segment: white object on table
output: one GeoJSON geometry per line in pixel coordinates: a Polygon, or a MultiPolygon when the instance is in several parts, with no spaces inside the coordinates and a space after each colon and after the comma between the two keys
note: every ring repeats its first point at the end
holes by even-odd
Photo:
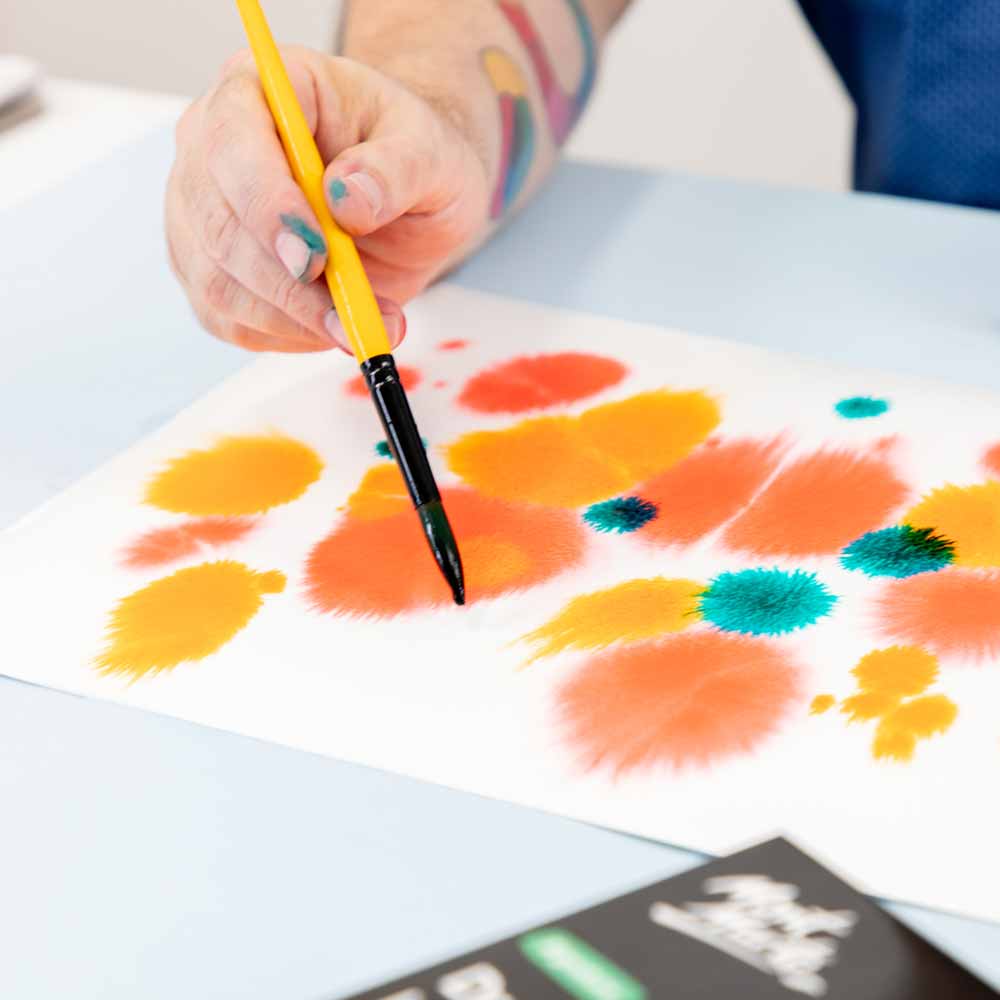
{"type": "Polygon", "coordinates": [[[88,164],[110,153],[117,147],[128,144],[179,116],[188,100],[183,97],[150,93],[72,80],[51,79],[41,82],[37,89],[43,108],[43,114],[0,132],[0,168],[4,177],[0,189],[0,212],[55,185],[88,164]]]}

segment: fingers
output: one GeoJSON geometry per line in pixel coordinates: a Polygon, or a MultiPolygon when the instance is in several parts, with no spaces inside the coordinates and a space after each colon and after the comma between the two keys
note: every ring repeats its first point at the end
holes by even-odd
{"type": "MultiPolygon", "coordinates": [[[[377,295],[377,300],[391,347],[395,349],[405,337],[407,326],[405,316],[399,304],[390,300],[377,295]]],[[[340,349],[346,353],[353,354],[346,333],[334,310],[329,316],[327,322],[327,330],[340,349]]]]}
{"type": "Polygon", "coordinates": [[[434,215],[433,240],[452,246],[468,237],[474,225],[464,213],[449,210],[461,201],[470,182],[483,172],[483,167],[464,140],[425,104],[411,94],[403,98],[391,91],[382,99],[387,103],[366,140],[342,151],[327,168],[324,185],[329,206],[338,223],[354,236],[366,236],[410,214],[424,217],[434,215]]]}
{"type": "Polygon", "coordinates": [[[217,258],[222,264],[242,230],[252,238],[294,279],[308,284],[322,274],[327,250],[317,221],[304,196],[293,179],[256,75],[249,70],[230,75],[206,103],[204,131],[204,167],[230,209],[235,220],[227,225],[218,220],[211,244],[217,258]]]}
{"type": "MultiPolygon", "coordinates": [[[[171,263],[175,272],[185,286],[193,308],[200,321],[214,336],[250,350],[280,350],[292,352],[328,350],[335,345],[322,320],[319,334],[309,326],[298,323],[286,312],[257,296],[235,276],[217,264],[204,252],[184,216],[170,212],[168,207],[168,232],[171,263]]],[[[298,293],[313,292],[320,297],[319,313],[323,315],[330,311],[318,288],[304,289],[285,275],[286,284],[298,293]]],[[[168,198],[177,196],[172,191],[168,198]]]]}

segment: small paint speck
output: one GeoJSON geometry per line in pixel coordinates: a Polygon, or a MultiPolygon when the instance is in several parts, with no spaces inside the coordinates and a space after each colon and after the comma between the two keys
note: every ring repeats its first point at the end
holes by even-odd
{"type": "MultiPolygon", "coordinates": [[[[376,444],[374,449],[377,455],[382,458],[392,460],[393,456],[387,440],[383,439],[376,444]]],[[[421,440],[425,450],[428,446],[428,440],[422,437],[421,440]]]]}
{"type": "Polygon", "coordinates": [[[830,613],[837,599],[814,574],[806,571],[755,568],[736,572],[722,573],[711,582],[708,589],[701,595],[699,609],[706,620],[722,630],[757,635],[781,635],[810,625],[830,613]]]}
{"type": "Polygon", "coordinates": [[[333,200],[336,202],[340,201],[348,197],[349,192],[343,180],[339,178],[334,178],[330,184],[330,192],[333,200]]]}
{"type": "Polygon", "coordinates": [[[637,530],[655,518],[658,513],[657,505],[637,496],[627,496],[593,504],[585,511],[583,518],[596,531],[604,533],[629,533],[637,530]]]}
{"type": "Polygon", "coordinates": [[[929,528],[915,528],[905,524],[866,533],[845,548],[841,557],[841,563],[847,570],[859,570],[871,577],[891,577],[900,579],[927,572],[934,572],[951,564],[955,558],[955,546],[951,541],[936,534],[929,528]]]}
{"type": "Polygon", "coordinates": [[[444,351],[454,351],[466,348],[469,344],[468,340],[460,339],[453,339],[449,340],[446,340],[438,344],[438,349],[444,351]]]}
{"type": "Polygon", "coordinates": [[[855,396],[840,400],[835,406],[836,411],[841,417],[851,420],[871,418],[879,416],[888,411],[890,405],[887,400],[866,396],[855,396]]]}
{"type": "Polygon", "coordinates": [[[433,382],[433,387],[437,389],[443,389],[447,387],[448,383],[444,380],[437,380],[433,382]]]}
{"type": "Polygon", "coordinates": [[[810,714],[817,715],[825,713],[835,704],[836,700],[832,694],[820,694],[815,696],[810,705],[810,714]]]}

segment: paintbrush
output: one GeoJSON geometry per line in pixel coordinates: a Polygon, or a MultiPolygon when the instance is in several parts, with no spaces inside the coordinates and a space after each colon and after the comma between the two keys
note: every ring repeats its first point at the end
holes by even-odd
{"type": "Polygon", "coordinates": [[[337,225],[326,204],[323,188],[324,165],[258,0],[236,0],[267,100],[293,174],[317,218],[329,249],[325,274],[332,298],[381,420],[389,447],[401,472],[433,554],[457,604],[465,604],[464,579],[460,555],[422,440],[397,371],[383,320],[353,239],[337,225]]]}

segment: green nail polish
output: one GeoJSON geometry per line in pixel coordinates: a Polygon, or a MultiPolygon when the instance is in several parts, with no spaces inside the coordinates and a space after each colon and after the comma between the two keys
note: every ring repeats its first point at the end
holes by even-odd
{"type": "Polygon", "coordinates": [[[334,178],[330,184],[330,192],[334,202],[339,201],[347,197],[349,193],[347,188],[343,180],[339,178],[334,178]]]}
{"type": "Polygon", "coordinates": [[[327,248],[323,237],[296,215],[288,214],[281,214],[280,219],[285,226],[303,240],[313,253],[326,253],[327,248]]]}

